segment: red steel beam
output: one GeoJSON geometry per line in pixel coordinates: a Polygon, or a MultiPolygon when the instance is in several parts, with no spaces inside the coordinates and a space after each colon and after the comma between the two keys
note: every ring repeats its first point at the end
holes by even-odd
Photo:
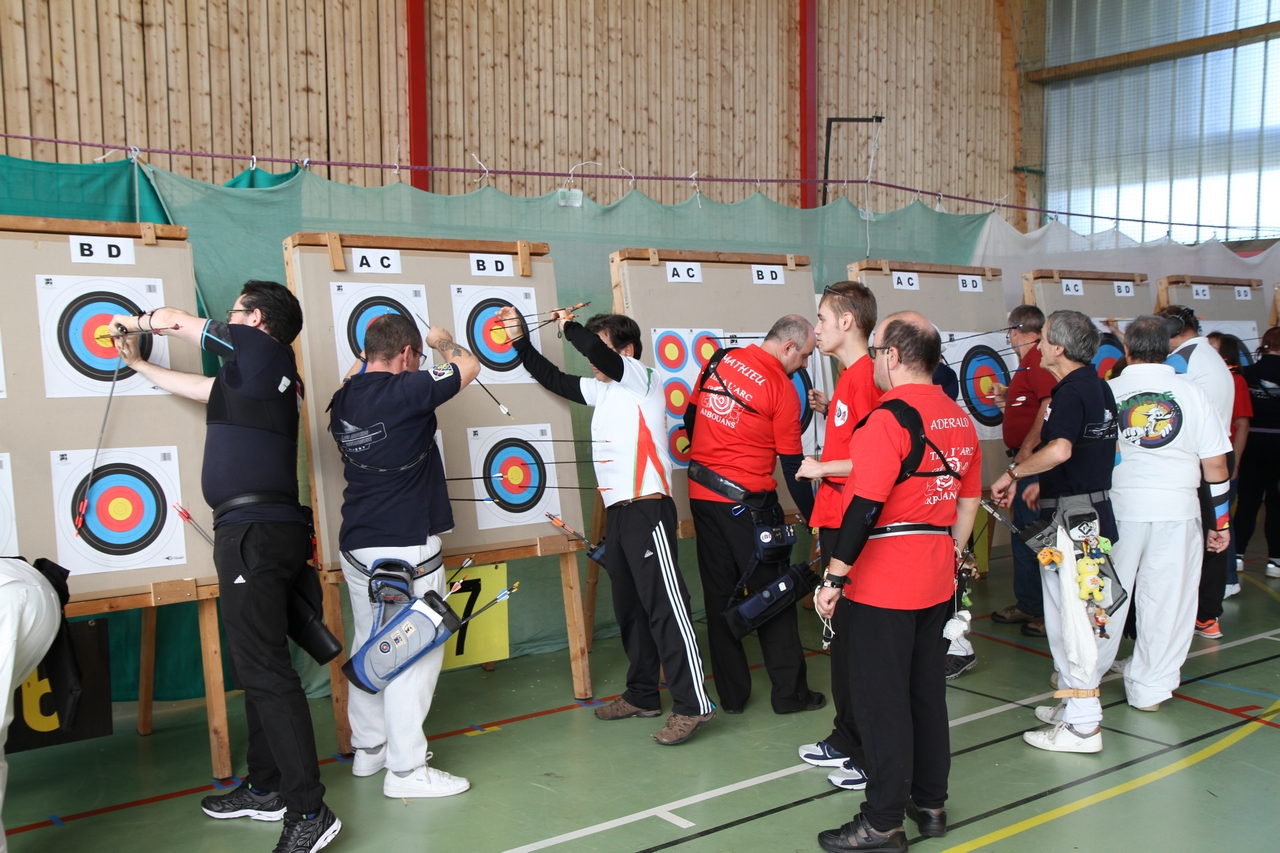
{"type": "MultiPolygon", "coordinates": [[[[408,117],[409,121],[409,162],[415,166],[430,166],[429,149],[430,136],[428,119],[429,85],[427,59],[428,49],[426,26],[426,0],[406,0],[408,117]]],[[[430,172],[410,169],[410,181],[413,186],[423,190],[430,190],[430,172]]]]}
{"type": "MultiPolygon", "coordinates": [[[[799,0],[799,88],[800,110],[800,175],[802,179],[813,180],[818,178],[817,35],[817,0],[799,0]]],[[[801,184],[801,208],[813,208],[818,206],[819,188],[815,183],[801,184]]]]}

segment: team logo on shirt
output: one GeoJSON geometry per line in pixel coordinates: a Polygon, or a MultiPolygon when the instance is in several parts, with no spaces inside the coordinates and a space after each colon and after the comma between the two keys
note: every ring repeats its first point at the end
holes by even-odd
{"type": "Polygon", "coordinates": [[[1183,412],[1172,394],[1166,392],[1137,394],[1120,403],[1120,438],[1137,447],[1148,449],[1157,449],[1167,445],[1175,439],[1183,426],[1184,419],[1183,412]]]}
{"type": "Polygon", "coordinates": [[[849,412],[847,405],[842,401],[837,401],[834,410],[834,425],[839,428],[847,422],[849,412]]]}
{"type": "Polygon", "coordinates": [[[430,371],[433,380],[438,381],[448,378],[454,375],[454,367],[452,363],[447,362],[432,367],[430,371]]]}

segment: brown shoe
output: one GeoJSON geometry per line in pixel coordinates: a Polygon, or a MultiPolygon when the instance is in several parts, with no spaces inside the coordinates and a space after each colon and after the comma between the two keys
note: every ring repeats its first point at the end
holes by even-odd
{"type": "Polygon", "coordinates": [[[1026,623],[1032,621],[1034,617],[1020,610],[1016,603],[991,613],[991,618],[993,622],[1004,624],[1026,623]]]}
{"type": "Polygon", "coordinates": [[[636,707],[620,696],[609,704],[597,707],[594,712],[598,719],[608,721],[634,717],[651,718],[660,715],[661,709],[647,710],[636,707]]]}
{"type": "Polygon", "coordinates": [[[1024,636],[1041,638],[1046,637],[1045,622],[1043,617],[1036,617],[1027,622],[1021,627],[1021,632],[1024,636]]]}
{"type": "Polygon", "coordinates": [[[715,714],[714,710],[707,714],[695,716],[689,716],[672,713],[663,728],[652,736],[661,745],[676,745],[687,741],[697,729],[714,718],[715,714]]]}

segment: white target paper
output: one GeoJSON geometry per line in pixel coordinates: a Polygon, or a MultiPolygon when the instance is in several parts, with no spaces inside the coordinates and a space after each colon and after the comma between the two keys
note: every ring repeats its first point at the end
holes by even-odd
{"type": "Polygon", "coordinates": [[[1243,364],[1252,363],[1257,358],[1254,352],[1261,343],[1256,321],[1222,321],[1200,320],[1201,335],[1207,335],[1213,332],[1236,337],[1242,346],[1241,358],[1243,364]]]}
{"type": "Polygon", "coordinates": [[[538,310],[533,287],[512,287],[452,285],[450,289],[454,314],[454,339],[478,357],[481,362],[480,380],[485,384],[508,384],[536,382],[520,364],[518,355],[496,315],[503,306],[510,305],[526,318],[532,345],[541,351],[541,338],[536,326],[547,317],[537,317],[538,310]]]}
{"type": "MultiPolygon", "coordinates": [[[[52,398],[104,396],[109,393],[118,360],[108,326],[111,315],[144,313],[164,306],[163,280],[151,278],[115,278],[45,275],[36,275],[36,281],[46,396],[52,398]]],[[[160,395],[167,393],[121,363],[114,394],[122,396],[160,395]]],[[[151,363],[169,367],[167,340],[158,334],[139,337],[144,354],[151,363]]]]}
{"type": "Polygon", "coordinates": [[[415,322],[424,339],[429,329],[430,318],[428,313],[425,284],[396,284],[353,282],[331,282],[330,286],[339,379],[344,378],[364,347],[364,332],[369,322],[379,316],[390,313],[402,314],[415,322]]]}
{"type": "Polygon", "coordinates": [[[176,446],[103,449],[99,452],[87,510],[79,537],[75,525],[78,506],[93,464],[94,449],[55,451],[50,453],[58,563],[76,575],[185,564],[186,558],[183,523],[172,506],[181,502],[178,454],[176,446]]]}
{"type": "Polygon", "coordinates": [[[17,556],[20,552],[17,529],[16,508],[13,489],[10,453],[0,453],[0,556],[17,556]]]}
{"type": "Polygon", "coordinates": [[[478,529],[494,529],[517,525],[546,523],[546,512],[559,517],[561,504],[556,473],[553,435],[549,423],[513,426],[467,428],[467,434],[476,503],[478,529]]]}
{"type": "Polygon", "coordinates": [[[1017,356],[1012,352],[1003,332],[994,332],[979,334],[963,331],[941,331],[944,348],[943,359],[957,374],[961,391],[957,402],[970,416],[980,440],[1002,440],[1003,411],[996,405],[992,386],[996,380],[1007,386],[1017,366],[1017,356]],[[975,376],[967,378],[965,374],[965,362],[971,352],[989,358],[999,359],[1004,365],[1007,376],[997,376],[994,369],[975,368],[975,376]]]}

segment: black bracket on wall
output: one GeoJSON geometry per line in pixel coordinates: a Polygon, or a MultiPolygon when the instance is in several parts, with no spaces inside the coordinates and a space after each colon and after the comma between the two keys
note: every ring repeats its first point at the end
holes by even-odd
{"type": "Polygon", "coordinates": [[[822,196],[822,207],[828,203],[828,187],[830,152],[833,125],[838,122],[843,123],[882,123],[885,116],[876,115],[869,117],[828,117],[826,125],[822,196]]]}

